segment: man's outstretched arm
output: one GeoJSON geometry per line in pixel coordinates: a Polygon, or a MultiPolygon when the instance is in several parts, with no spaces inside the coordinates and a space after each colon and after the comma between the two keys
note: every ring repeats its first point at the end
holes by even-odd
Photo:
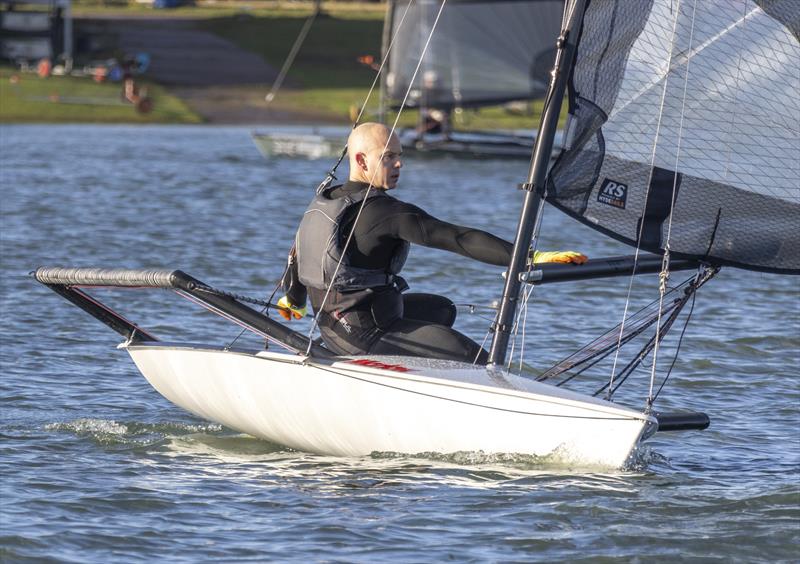
{"type": "MultiPolygon", "coordinates": [[[[402,211],[397,211],[389,216],[396,236],[409,242],[453,252],[478,261],[499,266],[506,266],[510,263],[513,244],[482,230],[458,225],[442,221],[413,205],[404,204],[402,211]]],[[[537,251],[532,258],[533,264],[553,262],[581,264],[587,260],[586,256],[576,251],[561,251],[545,252],[537,251]]]]}

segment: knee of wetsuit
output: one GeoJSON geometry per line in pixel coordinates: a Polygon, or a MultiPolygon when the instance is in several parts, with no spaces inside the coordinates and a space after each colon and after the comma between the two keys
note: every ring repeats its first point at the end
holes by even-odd
{"type": "Polygon", "coordinates": [[[392,289],[387,291],[376,292],[371,305],[371,310],[374,321],[378,328],[382,329],[386,329],[393,323],[403,317],[404,311],[402,294],[392,289]]]}
{"type": "Polygon", "coordinates": [[[449,298],[438,295],[431,295],[429,313],[432,318],[432,322],[450,327],[454,325],[457,315],[457,307],[449,298]]]}

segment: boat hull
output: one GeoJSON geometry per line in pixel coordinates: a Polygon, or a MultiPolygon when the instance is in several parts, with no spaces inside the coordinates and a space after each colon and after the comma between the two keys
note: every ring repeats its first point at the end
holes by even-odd
{"type": "Polygon", "coordinates": [[[155,389],[173,403],[197,415],[245,433],[298,450],[337,456],[363,456],[378,452],[417,454],[462,452],[509,453],[545,457],[549,461],[613,467],[622,467],[635,447],[656,427],[653,417],[555,387],[469,365],[402,358],[384,359],[359,358],[327,363],[314,362],[295,355],[266,352],[249,353],[188,346],[158,345],[126,347],[140,370],[155,389]]]}
{"type": "MultiPolygon", "coordinates": [[[[534,139],[510,134],[474,132],[454,132],[448,136],[440,135],[429,135],[420,139],[412,129],[398,131],[405,155],[437,157],[444,156],[471,158],[490,158],[531,159],[534,139]]],[[[254,132],[251,137],[263,156],[267,158],[278,156],[313,158],[335,157],[341,154],[345,140],[342,136],[294,133],[262,133],[254,132]]]]}

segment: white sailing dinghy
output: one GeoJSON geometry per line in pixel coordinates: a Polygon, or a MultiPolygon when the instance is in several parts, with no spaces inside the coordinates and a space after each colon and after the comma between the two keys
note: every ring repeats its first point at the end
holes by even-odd
{"type": "Polygon", "coordinates": [[[705,428],[709,420],[702,414],[663,416],[654,411],[654,402],[670,373],[655,390],[656,356],[663,338],[697,290],[724,265],[782,274],[800,274],[798,185],[800,54],[798,20],[790,2],[755,0],[708,2],[576,0],[567,2],[550,87],[527,181],[516,241],[496,319],[488,366],[407,357],[335,356],[322,345],[243,303],[246,299],[213,288],[178,270],[133,270],[42,267],[35,272],[35,278],[126,337],[122,346],[154,388],[169,400],[195,414],[249,434],[304,451],[359,457],[377,452],[420,454],[471,451],[524,454],[572,463],[622,467],[639,444],[658,430],[705,428]],[[660,271],[659,295],[652,304],[534,379],[512,374],[508,348],[523,318],[518,305],[533,285],[660,271]],[[284,348],[288,352],[236,350],[221,346],[167,343],[118,314],[86,291],[98,287],[168,288],[284,348]],[[584,265],[525,265],[543,198],[584,223],[636,247],[635,256],[593,260],[584,265]],[[593,395],[565,389],[599,360],[644,336],[644,346],[593,395]],[[649,391],[641,408],[624,407],[613,401],[615,392],[648,355],[653,368],[649,391]],[[568,91],[571,120],[565,147],[549,173],[548,163],[561,102],[568,91]],[[696,268],[697,274],[670,290],[668,273],[696,268]],[[663,256],[639,254],[643,249],[663,256]]]}

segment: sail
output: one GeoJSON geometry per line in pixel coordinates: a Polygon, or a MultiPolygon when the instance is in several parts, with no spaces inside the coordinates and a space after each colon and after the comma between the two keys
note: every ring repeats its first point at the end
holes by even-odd
{"type": "MultiPolygon", "coordinates": [[[[563,0],[447,0],[408,98],[407,105],[412,107],[449,108],[496,104],[514,100],[528,100],[543,95],[547,87],[563,10],[563,0]]],[[[386,95],[396,106],[403,100],[441,5],[441,0],[418,0],[409,5],[408,0],[390,2],[388,24],[395,39],[390,53],[388,74],[386,80],[386,95]]]]}
{"type": "Polygon", "coordinates": [[[592,0],[587,7],[569,86],[570,110],[565,147],[551,171],[547,200],[592,227],[625,242],[657,253],[669,247],[671,254],[764,271],[800,274],[800,11],[796,0],[640,0],[592,0]]]}

